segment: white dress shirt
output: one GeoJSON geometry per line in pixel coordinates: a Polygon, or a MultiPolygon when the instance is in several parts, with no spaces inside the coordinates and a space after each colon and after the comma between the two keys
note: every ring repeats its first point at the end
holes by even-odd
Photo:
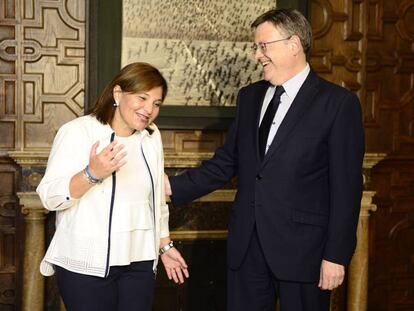
{"type": "MultiPolygon", "coordinates": [[[[307,63],[306,66],[303,70],[293,77],[284,83],[282,85],[285,91],[281,96],[279,106],[277,110],[271,126],[269,132],[265,153],[267,152],[277,132],[277,131],[302,85],[310,72],[310,67],[307,63]]],[[[271,100],[275,92],[276,86],[271,86],[267,90],[261,110],[260,120],[260,124],[266,111],[267,107],[271,100]]]]}

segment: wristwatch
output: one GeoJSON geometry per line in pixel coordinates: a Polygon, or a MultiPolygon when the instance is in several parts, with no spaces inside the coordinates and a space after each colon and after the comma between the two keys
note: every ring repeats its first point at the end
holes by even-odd
{"type": "Polygon", "coordinates": [[[174,247],[172,239],[170,242],[159,249],[159,254],[161,255],[168,251],[169,250],[174,247]]]}

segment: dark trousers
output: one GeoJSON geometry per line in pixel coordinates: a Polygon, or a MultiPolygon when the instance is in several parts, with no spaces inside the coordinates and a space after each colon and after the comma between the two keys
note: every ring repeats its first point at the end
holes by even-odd
{"type": "Polygon", "coordinates": [[[153,271],[153,261],[144,261],[142,262],[134,262],[127,266],[114,266],[110,268],[110,272],[107,278],[96,277],[72,272],[60,267],[56,266],[58,288],[63,299],[67,311],[150,311],[152,307],[155,279],[153,271]]]}
{"type": "Polygon", "coordinates": [[[284,281],[280,280],[273,274],[268,265],[265,258],[255,229],[245,258],[240,268],[236,270],[228,269],[228,311],[272,311],[276,310],[276,304],[279,299],[280,311],[329,311],[329,307],[330,291],[323,291],[318,288],[317,283],[303,283],[284,281]]]}

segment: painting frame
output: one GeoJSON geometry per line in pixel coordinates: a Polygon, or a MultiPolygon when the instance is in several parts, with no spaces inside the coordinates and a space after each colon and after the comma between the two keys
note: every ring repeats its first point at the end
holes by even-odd
{"type": "MultiPolygon", "coordinates": [[[[121,66],[122,26],[122,1],[100,0],[89,0],[86,2],[88,15],[86,52],[87,62],[86,66],[85,107],[85,112],[87,112],[105,86],[110,80],[119,70],[121,66]]],[[[160,129],[175,129],[226,130],[234,117],[235,111],[235,107],[209,106],[182,106],[166,105],[163,106],[157,119],[156,123],[160,129]]],[[[280,8],[295,8],[299,10],[310,19],[310,0],[279,0],[274,2],[280,8]]]]}

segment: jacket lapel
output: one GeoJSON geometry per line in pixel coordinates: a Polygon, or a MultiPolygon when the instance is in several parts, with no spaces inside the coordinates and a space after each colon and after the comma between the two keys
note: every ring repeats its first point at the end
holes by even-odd
{"type": "Polygon", "coordinates": [[[313,101],[313,99],[316,94],[318,90],[317,87],[319,77],[311,70],[308,76],[299,91],[291,105],[278,130],[266,154],[262,163],[262,167],[266,165],[266,164],[275,152],[280,146],[294,128],[306,110],[310,105],[313,101]]]}

